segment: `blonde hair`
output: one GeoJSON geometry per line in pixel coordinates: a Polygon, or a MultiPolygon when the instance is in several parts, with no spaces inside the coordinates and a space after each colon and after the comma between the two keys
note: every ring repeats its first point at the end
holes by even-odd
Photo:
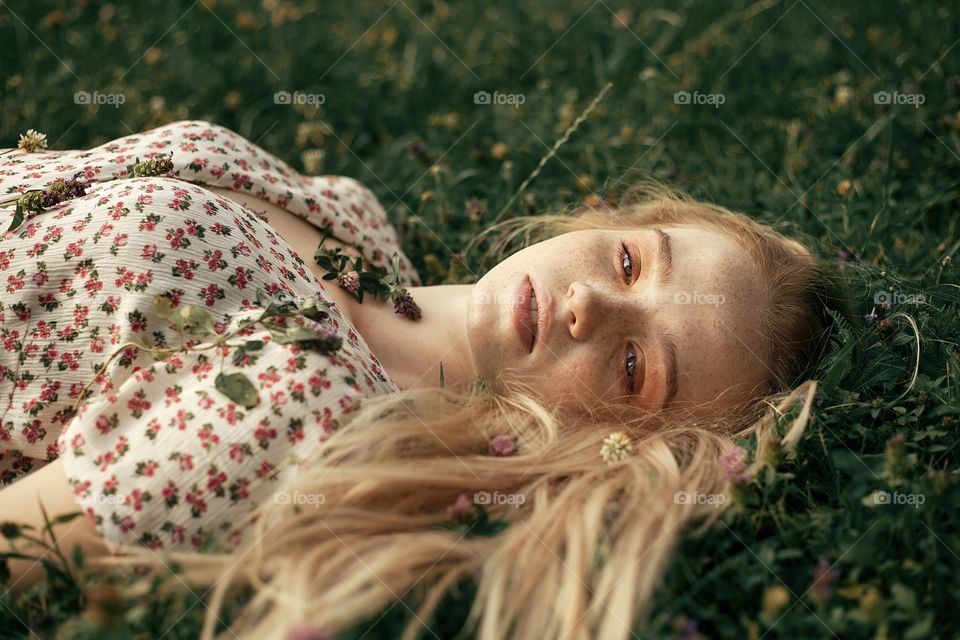
{"type": "MultiPolygon", "coordinates": [[[[612,420],[564,413],[539,401],[529,390],[512,383],[504,393],[447,389],[412,389],[365,400],[349,422],[340,427],[278,492],[323,495],[310,509],[273,501],[262,504],[241,548],[225,554],[165,553],[183,569],[170,585],[214,585],[202,637],[211,638],[226,598],[240,587],[251,587],[252,597],[224,637],[282,638],[291,627],[310,623],[336,633],[375,616],[400,598],[416,603],[402,638],[413,639],[430,619],[444,595],[466,580],[478,581],[468,623],[480,640],[562,638],[626,638],[648,619],[651,600],[680,535],[705,531],[731,503],[729,474],[717,460],[741,439],[756,437],[757,447],[749,474],[793,448],[808,423],[817,383],[808,377],[826,343],[828,299],[818,297],[829,277],[804,246],[745,216],[668,191],[645,189],[642,197],[612,210],[597,206],[574,213],[512,220],[497,226],[504,246],[514,237],[538,233],[546,237],[578,229],[695,223],[735,238],[769,280],[771,305],[758,316],[773,352],[769,393],[742,412],[699,421],[677,413],[665,424],[653,422],[654,414],[638,414],[612,420]],[[460,495],[479,492],[508,494],[523,505],[489,503],[490,519],[502,518],[510,525],[495,535],[473,536],[451,526],[449,508],[460,495]],[[605,438],[618,430],[633,442],[628,458],[608,465],[599,454],[605,438]],[[517,449],[512,456],[492,456],[490,440],[502,434],[514,439],[517,449]],[[677,499],[695,493],[726,497],[708,502],[677,499]]],[[[105,565],[149,561],[153,552],[126,546],[131,558],[104,560],[105,565]]]]}

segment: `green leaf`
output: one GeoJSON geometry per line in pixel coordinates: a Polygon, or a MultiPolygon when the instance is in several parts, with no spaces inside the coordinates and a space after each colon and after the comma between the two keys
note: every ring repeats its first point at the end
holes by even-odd
{"type": "Polygon", "coordinates": [[[440,364],[440,387],[441,389],[445,388],[445,384],[443,366],[442,361],[440,364]]]}
{"type": "Polygon", "coordinates": [[[218,374],[215,380],[215,388],[237,404],[242,406],[247,409],[255,407],[259,401],[259,397],[256,389],[244,373],[238,373],[228,374],[230,375],[218,374]]]}
{"type": "Polygon", "coordinates": [[[25,214],[19,202],[16,204],[15,214],[12,221],[10,226],[7,231],[15,231],[23,222],[25,218],[25,214]]]}
{"type": "Polygon", "coordinates": [[[156,294],[154,298],[155,300],[155,311],[159,317],[171,323],[175,323],[174,316],[175,312],[169,298],[160,294],[156,294]]]}
{"type": "Polygon", "coordinates": [[[196,336],[203,336],[210,335],[215,333],[213,317],[206,309],[190,305],[181,305],[177,308],[172,307],[171,300],[158,293],[155,297],[155,313],[171,324],[179,331],[184,331],[196,336]]]}
{"type": "Polygon", "coordinates": [[[182,320],[182,328],[192,335],[197,336],[203,336],[210,335],[215,333],[213,317],[207,310],[195,306],[187,305],[180,306],[180,316],[182,320]]]}
{"type": "Polygon", "coordinates": [[[68,523],[80,516],[84,515],[84,512],[80,511],[77,511],[69,513],[60,515],[53,519],[53,524],[59,524],[68,523]]]}
{"type": "Polygon", "coordinates": [[[74,547],[73,558],[74,564],[78,570],[82,569],[84,565],[84,555],[81,546],[78,545],[74,547]]]}
{"type": "Polygon", "coordinates": [[[907,629],[903,637],[906,640],[919,640],[930,637],[933,619],[933,613],[928,611],[923,616],[907,629]]]}

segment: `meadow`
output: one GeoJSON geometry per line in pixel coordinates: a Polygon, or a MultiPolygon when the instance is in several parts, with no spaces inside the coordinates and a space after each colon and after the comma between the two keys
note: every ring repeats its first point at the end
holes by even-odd
{"type": "MultiPolygon", "coordinates": [[[[206,119],[235,130],[308,174],[348,174],[376,192],[426,283],[472,282],[492,265],[482,250],[463,253],[471,239],[495,220],[606,203],[614,205],[637,179],[660,179],[695,196],[748,214],[808,243],[847,272],[859,305],[822,368],[814,418],[796,449],[736,488],[735,503],[712,529],[684,540],[658,594],[651,623],[637,638],[956,638],[960,632],[960,436],[960,284],[960,5],[901,1],[831,3],[823,0],[446,2],[435,1],[225,0],[59,3],[0,0],[0,147],[12,147],[28,128],[44,132],[52,149],[86,148],[178,119],[206,119]]],[[[8,594],[0,599],[0,637],[82,638],[194,638],[205,610],[197,594],[133,603],[53,574],[14,606],[8,594]]],[[[422,637],[456,637],[470,601],[470,584],[444,605],[422,637]]],[[[397,605],[342,637],[394,638],[409,610],[397,605]]]]}

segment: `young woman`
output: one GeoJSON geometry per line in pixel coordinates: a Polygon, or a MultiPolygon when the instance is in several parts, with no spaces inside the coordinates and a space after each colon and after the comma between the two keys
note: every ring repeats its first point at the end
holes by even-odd
{"type": "MultiPolygon", "coordinates": [[[[773,418],[799,399],[806,402],[790,438],[798,437],[810,411],[816,367],[829,339],[829,308],[842,305],[824,268],[803,246],[740,214],[661,191],[620,208],[510,221],[513,234],[537,232],[543,239],[509,256],[471,285],[422,286],[375,196],[356,181],[339,177],[306,177],[237,134],[208,122],[186,120],[114,141],[88,151],[12,152],[0,158],[0,185],[15,195],[79,173],[93,184],[81,195],[32,215],[0,242],[0,374],[0,473],[9,487],[0,490],[0,519],[42,524],[38,497],[52,516],[82,509],[88,514],[61,527],[61,546],[80,545],[96,558],[118,544],[136,557],[168,560],[174,551],[221,551],[187,555],[185,581],[216,585],[214,613],[231,585],[257,585],[256,596],[235,629],[257,637],[280,635],[292,624],[311,623],[335,630],[362,619],[419,584],[422,607],[407,633],[428,618],[444,592],[471,574],[481,578],[475,613],[481,637],[626,637],[646,603],[682,526],[717,514],[716,501],[677,500],[683,491],[721,496],[731,475],[717,460],[744,434],[762,431],[769,446],[773,418]],[[337,247],[371,267],[391,266],[421,312],[414,321],[388,300],[354,297],[349,273],[330,281],[313,257],[324,228],[333,234],[322,247],[337,247]],[[476,523],[480,504],[512,525],[497,537],[473,537],[448,525],[476,523]],[[173,173],[166,177],[126,178],[129,164],[172,153],[173,173]],[[269,326],[262,316],[270,304],[309,310],[269,326]]],[[[23,560],[13,565],[19,591],[43,572],[23,560]]]]}

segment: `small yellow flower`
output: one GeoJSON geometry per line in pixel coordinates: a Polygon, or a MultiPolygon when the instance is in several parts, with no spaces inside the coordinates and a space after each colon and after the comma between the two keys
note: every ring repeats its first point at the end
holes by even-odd
{"type": "Polygon", "coordinates": [[[631,450],[631,443],[629,437],[625,434],[621,432],[613,432],[603,440],[603,445],[600,452],[603,459],[607,464],[612,464],[627,458],[631,450]]]}
{"type": "Polygon", "coordinates": [[[18,148],[28,152],[35,152],[47,148],[47,139],[46,135],[30,128],[25,134],[21,134],[18,143],[18,148]]]}
{"type": "Polygon", "coordinates": [[[790,601],[791,597],[787,589],[780,585],[771,585],[766,588],[763,597],[763,601],[761,615],[761,620],[773,622],[776,619],[780,612],[790,601]]]}
{"type": "Polygon", "coordinates": [[[844,196],[848,195],[852,189],[853,185],[849,179],[842,179],[837,185],[836,190],[839,195],[844,196]]]}
{"type": "Polygon", "coordinates": [[[508,145],[502,142],[498,142],[493,145],[491,149],[491,155],[494,159],[498,160],[502,160],[507,156],[509,149],[508,145]]]}

